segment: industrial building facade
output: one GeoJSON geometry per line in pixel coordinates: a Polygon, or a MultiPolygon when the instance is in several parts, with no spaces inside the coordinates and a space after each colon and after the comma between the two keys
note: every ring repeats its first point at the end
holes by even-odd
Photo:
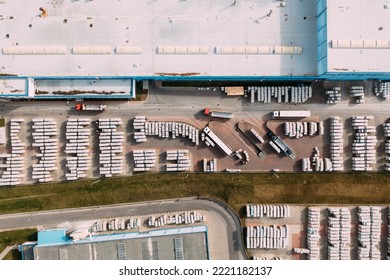
{"type": "Polygon", "coordinates": [[[362,0],[322,0],[260,1],[250,0],[232,1],[228,0],[176,1],[139,1],[136,6],[130,1],[116,1],[108,5],[105,0],[83,1],[40,1],[5,0],[1,5],[3,12],[0,23],[1,42],[0,67],[1,86],[0,93],[1,97],[32,98],[135,98],[135,80],[198,80],[269,81],[278,80],[311,81],[317,79],[388,79],[390,66],[384,58],[389,53],[390,21],[388,15],[390,11],[382,1],[369,2],[362,0]],[[115,90],[107,90],[111,86],[115,90]]]}

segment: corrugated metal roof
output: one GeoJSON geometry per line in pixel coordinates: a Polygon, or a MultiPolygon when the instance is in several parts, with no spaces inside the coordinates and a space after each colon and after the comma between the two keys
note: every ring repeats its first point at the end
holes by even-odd
{"type": "Polygon", "coordinates": [[[46,246],[59,245],[63,245],[75,243],[81,244],[85,243],[89,243],[109,241],[116,241],[126,239],[132,239],[152,237],[166,236],[170,235],[185,234],[207,232],[207,226],[192,226],[194,227],[173,228],[169,229],[165,229],[153,230],[145,232],[137,232],[117,233],[102,235],[91,236],[87,238],[80,240],[76,242],[69,238],[65,237],[66,229],[61,229],[45,230],[38,232],[38,247],[46,246]]]}

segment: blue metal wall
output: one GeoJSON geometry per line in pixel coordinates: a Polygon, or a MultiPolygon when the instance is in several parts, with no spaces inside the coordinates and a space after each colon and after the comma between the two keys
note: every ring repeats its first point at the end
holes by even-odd
{"type": "Polygon", "coordinates": [[[390,80],[390,72],[358,72],[360,73],[354,72],[328,72],[321,75],[317,78],[319,79],[336,80],[390,80]]]}
{"type": "Polygon", "coordinates": [[[327,72],[327,49],[328,45],[327,38],[327,0],[317,0],[317,72],[319,76],[327,72]]]}
{"type": "Polygon", "coordinates": [[[229,81],[252,81],[256,82],[267,81],[311,81],[317,78],[316,76],[135,76],[131,77],[138,81],[147,80],[170,81],[229,81]]]}

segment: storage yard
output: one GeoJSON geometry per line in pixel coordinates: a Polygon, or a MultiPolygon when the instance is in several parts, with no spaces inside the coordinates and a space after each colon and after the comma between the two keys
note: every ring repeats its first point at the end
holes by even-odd
{"type": "Polygon", "coordinates": [[[378,18],[386,19],[386,7],[359,5],[352,0],[328,1],[253,1],[202,0],[195,4],[190,1],[141,1],[136,6],[127,1],[116,1],[107,8],[103,0],[87,1],[40,1],[26,5],[22,0],[4,1],[0,27],[4,37],[1,47],[0,90],[2,99],[56,100],[84,102],[84,98],[110,102],[114,105],[106,112],[106,104],[75,105],[73,111],[63,108],[39,119],[15,105],[15,111],[2,107],[6,125],[0,136],[0,154],[3,159],[0,170],[0,182],[3,186],[131,175],[146,172],[292,172],[390,171],[388,159],[390,148],[384,127],[388,120],[385,104],[374,110],[365,106],[389,100],[388,68],[381,56],[389,47],[387,21],[378,23],[378,18]],[[132,106],[125,103],[136,98],[140,81],[143,86],[141,91],[148,89],[154,100],[132,106]],[[160,82],[202,82],[208,85],[177,88],[163,86],[160,82]],[[345,19],[360,26],[360,20],[367,22],[367,27],[352,31],[349,26],[338,26],[345,19]],[[377,24],[382,28],[371,37],[371,28],[377,24]],[[14,130],[20,126],[12,123],[12,119],[21,119],[20,131],[14,130]],[[30,36],[19,37],[20,31],[30,36]],[[346,59],[346,52],[355,59],[346,59]]]}
{"type": "Polygon", "coordinates": [[[390,234],[388,230],[390,218],[390,207],[380,206],[311,206],[307,207],[292,205],[260,205],[252,204],[245,207],[246,213],[244,235],[247,250],[254,259],[275,259],[344,260],[377,260],[390,258],[390,234]]]}
{"type": "MultiPolygon", "coordinates": [[[[31,161],[32,175],[18,171],[19,180],[14,179],[7,181],[10,185],[35,182],[46,182],[62,180],[76,180],[81,178],[106,177],[151,171],[202,171],[201,164],[205,158],[213,159],[213,168],[208,171],[217,172],[228,170],[257,171],[266,171],[275,168],[285,171],[299,171],[298,167],[294,167],[295,161],[287,157],[282,158],[274,151],[265,146],[267,135],[255,135],[264,141],[256,146],[263,151],[260,158],[258,150],[253,148],[253,143],[246,143],[246,139],[234,127],[214,121],[204,128],[204,132],[200,132],[201,128],[181,122],[145,122],[145,128],[135,127],[129,131],[117,131],[120,126],[129,127],[121,118],[102,119],[94,120],[90,118],[73,119],[69,118],[65,123],[51,119],[34,119],[30,122],[22,119],[23,124],[27,127],[31,124],[33,143],[18,147],[18,158],[27,158],[26,165],[31,161]],[[254,167],[262,163],[262,167],[254,167]]],[[[8,135],[15,134],[12,120],[8,125],[13,129],[8,135]]],[[[14,146],[22,144],[11,139],[14,146]]],[[[6,149],[3,145],[4,157],[8,156],[6,149]]],[[[292,146],[297,152],[302,148],[292,146]]],[[[3,175],[8,175],[9,170],[5,170],[3,175]]],[[[2,185],[8,185],[5,180],[2,185]]],[[[311,153],[312,148],[306,151],[311,153]]],[[[255,124],[260,127],[264,125],[255,124]]]]}
{"type": "Polygon", "coordinates": [[[3,159],[0,173],[2,186],[91,178],[122,176],[142,172],[254,172],[262,171],[287,172],[381,171],[389,170],[388,147],[388,119],[384,113],[360,114],[333,116],[316,115],[316,111],[303,110],[299,111],[281,110],[258,114],[249,117],[236,113],[234,118],[216,117],[206,115],[191,117],[161,117],[132,114],[115,117],[115,112],[101,110],[96,113],[92,111],[83,113],[86,117],[61,116],[46,118],[4,118],[3,139],[0,145],[0,154],[3,159]]]}

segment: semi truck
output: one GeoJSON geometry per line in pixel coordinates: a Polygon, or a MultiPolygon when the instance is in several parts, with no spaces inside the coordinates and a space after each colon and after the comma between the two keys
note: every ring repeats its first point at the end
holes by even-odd
{"type": "Polygon", "coordinates": [[[106,105],[92,105],[80,104],[76,104],[74,108],[78,111],[102,111],[106,110],[106,105]]]}
{"type": "Polygon", "coordinates": [[[209,108],[205,108],[204,111],[204,115],[210,116],[213,117],[223,118],[230,119],[234,118],[234,113],[226,111],[224,111],[214,110],[209,108]]]}
{"type": "Polygon", "coordinates": [[[273,113],[273,117],[276,118],[302,118],[309,117],[311,116],[311,112],[309,111],[274,111],[273,113]]]}

